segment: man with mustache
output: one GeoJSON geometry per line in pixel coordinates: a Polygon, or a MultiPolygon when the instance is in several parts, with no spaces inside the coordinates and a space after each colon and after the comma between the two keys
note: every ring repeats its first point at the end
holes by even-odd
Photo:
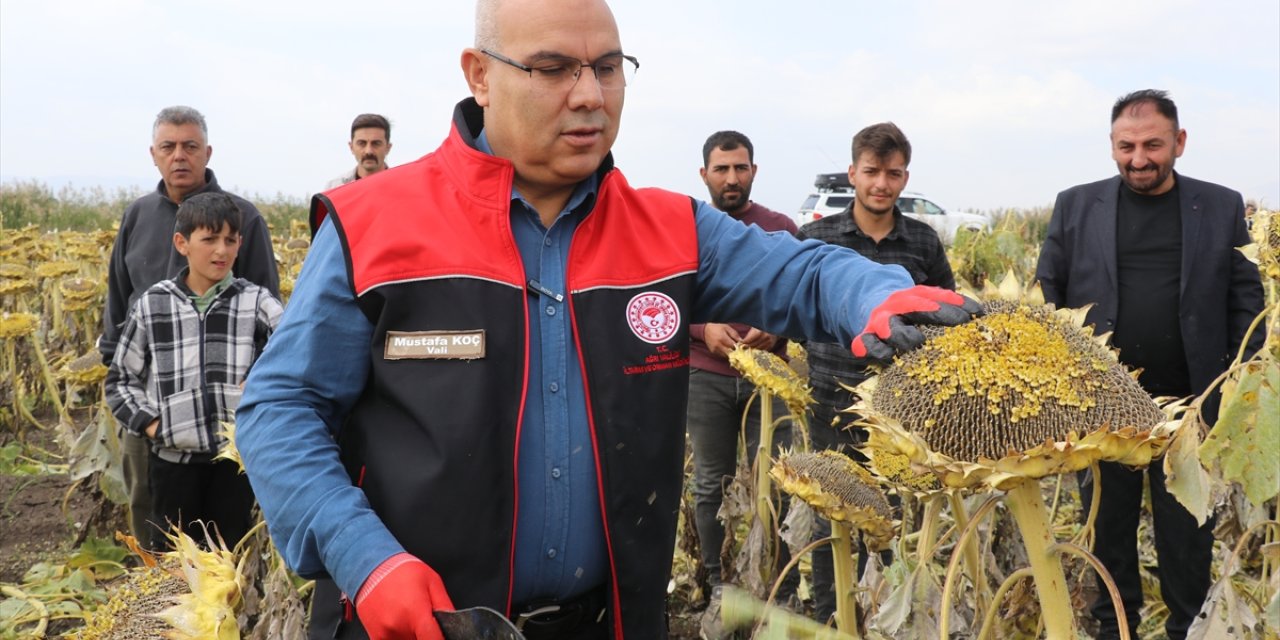
{"type": "MultiPolygon", "coordinates": [[[[787,340],[742,323],[690,324],[690,380],[687,429],[693,450],[695,514],[702,561],[712,593],[702,624],[704,638],[718,638],[721,634],[718,622],[722,577],[721,558],[726,529],[717,516],[723,500],[724,490],[736,473],[739,437],[743,437],[749,462],[754,459],[759,442],[761,403],[751,399],[756,388],[728,363],[728,353],[739,345],[769,351],[785,357],[787,340]],[[749,409],[744,432],[742,416],[749,409]]],[[[794,235],[798,228],[790,218],[750,200],[752,184],[757,171],[752,142],[737,131],[718,131],[705,140],[702,151],[704,163],[699,172],[710,193],[712,204],[735,221],[771,232],[778,231],[794,235]]],[[[779,602],[787,602],[794,595],[799,582],[799,571],[792,570],[778,595],[779,602]]],[[[774,433],[773,444],[775,450],[791,444],[791,422],[782,422],[774,433]]],[[[778,418],[787,415],[786,404],[776,395],[773,399],[773,417],[778,418]]],[[[778,570],[785,566],[790,557],[784,543],[777,550],[778,570]]]]}
{"type": "MultiPolygon", "coordinates": [[[[99,341],[99,350],[106,365],[113,361],[121,331],[130,309],[141,294],[158,282],[176,277],[187,264],[187,259],[176,250],[173,240],[178,206],[188,197],[203,193],[223,193],[211,169],[206,168],[212,154],[205,117],[196,109],[186,106],[172,106],[162,110],[155,119],[150,155],[162,178],[156,190],[134,201],[123,214],[108,266],[108,292],[103,314],[103,334],[99,341]]],[[[232,273],[268,289],[274,296],[279,296],[279,278],[266,222],[252,203],[229,193],[242,215],[240,233],[242,243],[232,273]]],[[[147,525],[152,509],[152,496],[148,486],[150,444],[144,438],[122,430],[122,447],[124,480],[129,494],[130,527],[144,545],[163,542],[157,527],[147,525]]]]}
{"type": "MultiPolygon", "coordinates": [[[[864,127],[852,139],[848,177],[856,196],[846,211],[810,222],[800,229],[797,238],[812,238],[851,249],[878,263],[898,265],[906,269],[916,284],[954,290],[956,284],[939,235],[929,224],[904,216],[895,203],[908,182],[912,148],[906,135],[890,121],[864,127]]],[[[841,383],[852,386],[868,378],[867,361],[856,358],[840,344],[808,342],[809,382],[813,390],[815,403],[808,430],[813,449],[837,450],[860,461],[866,458],[855,448],[866,441],[866,431],[851,424],[859,417],[844,411],[857,400],[841,383]]],[[[812,553],[813,608],[817,619],[825,624],[836,612],[832,547],[823,544],[812,553]]],[[[818,517],[814,527],[814,539],[830,537],[830,522],[818,517]]],[[[859,554],[859,575],[868,557],[864,547],[859,554]]],[[[892,561],[887,552],[881,556],[886,563],[892,561]]]]}
{"type": "MultiPolygon", "coordinates": [[[[1060,307],[1091,307],[1086,320],[1099,333],[1110,332],[1121,362],[1141,371],[1138,382],[1155,396],[1200,395],[1229,365],[1263,305],[1259,269],[1235,248],[1249,243],[1241,194],[1229,189],[1181,175],[1173,167],[1185,148],[1187,132],[1180,127],[1176,106],[1164,91],[1142,89],[1119,98],[1111,112],[1111,150],[1120,175],[1069,189],[1058,195],[1036,272],[1046,300],[1060,307]]],[[[1087,471],[1079,473],[1083,513],[1088,513],[1095,481],[1101,485],[1093,551],[1117,583],[1131,635],[1137,629],[1144,600],[1136,545],[1145,476],[1149,480],[1161,595],[1170,612],[1165,626],[1169,639],[1182,640],[1201,607],[1210,586],[1213,520],[1202,526],[1167,490],[1162,460],[1156,460],[1143,472],[1103,461],[1096,479],[1087,471]]],[[[1105,591],[1093,603],[1092,614],[1100,624],[1098,638],[1119,638],[1118,615],[1105,591]]],[[[1216,421],[1217,401],[1205,403],[1203,416],[1210,425],[1216,421]]],[[[1248,354],[1262,346],[1262,332],[1252,334],[1248,354]]]]}
{"type": "Polygon", "coordinates": [[[611,10],[603,0],[478,0],[474,44],[458,56],[471,95],[456,106],[450,132],[439,148],[421,159],[313,197],[314,240],[281,325],[252,371],[237,416],[237,444],[273,537],[293,570],[309,578],[332,578],[332,587],[313,593],[312,637],[440,639],[433,611],[486,605],[519,622],[527,639],[666,638],[666,603],[682,489],[690,322],[739,321],[775,334],[838,342],[883,359],[924,341],[912,322],[963,323],[977,305],[949,291],[915,286],[902,268],[875,264],[850,251],[746,226],[685,195],[631,187],[611,156],[629,83],[640,61],[625,50],[611,10]]]}
{"type": "Polygon", "coordinates": [[[391,149],[390,134],[391,126],[387,118],[377,114],[368,113],[357,115],[351,126],[351,137],[348,146],[357,163],[354,169],[332,180],[327,184],[326,189],[331,189],[369,176],[387,168],[385,159],[391,149]]]}

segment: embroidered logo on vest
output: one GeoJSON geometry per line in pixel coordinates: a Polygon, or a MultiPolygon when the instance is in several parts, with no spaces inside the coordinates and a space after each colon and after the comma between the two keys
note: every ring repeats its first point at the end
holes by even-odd
{"type": "Polygon", "coordinates": [[[644,292],[633,297],[627,306],[627,318],[628,324],[635,335],[646,343],[659,344],[668,341],[675,335],[680,322],[680,311],[672,298],[660,292],[644,292]]]}

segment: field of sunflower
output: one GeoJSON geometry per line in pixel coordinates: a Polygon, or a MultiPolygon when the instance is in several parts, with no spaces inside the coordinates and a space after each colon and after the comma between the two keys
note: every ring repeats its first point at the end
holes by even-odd
{"type": "MultiPolygon", "coordinates": [[[[1255,244],[1243,249],[1264,272],[1268,306],[1255,329],[1267,332],[1266,349],[1236,364],[1218,384],[1224,394],[1222,418],[1216,425],[1199,424],[1199,398],[1159,401],[1143,393],[1109,348],[1080,325],[1081,313],[1046,308],[1029,282],[1048,211],[1006,211],[990,233],[962,233],[948,251],[955,271],[985,303],[986,317],[956,329],[930,331],[927,344],[861,386],[858,410],[870,432],[866,468],[839,454],[807,452],[803,443],[775,460],[762,454],[757,469],[742,468],[727,494],[723,515],[737,534],[724,551],[740,588],[726,593],[721,609],[724,625],[752,638],[1077,638],[1084,632],[1086,599],[1109,596],[1107,584],[1093,585],[1090,516],[1082,513],[1070,473],[1106,459],[1132,465],[1165,464],[1179,499],[1200,519],[1217,514],[1220,559],[1214,565],[1215,586],[1192,638],[1280,638],[1280,525],[1274,518],[1280,465],[1280,216],[1261,211],[1254,218],[1255,244]],[[837,550],[836,581],[844,585],[834,624],[823,626],[774,603],[773,555],[783,543],[807,572],[806,550],[825,543],[837,550]],[[815,513],[834,521],[832,538],[811,543],[809,533],[815,513]],[[867,571],[857,578],[852,559],[860,539],[869,550],[867,571]],[[794,496],[785,519],[773,511],[771,496],[781,490],[794,496]],[[881,565],[879,549],[893,549],[891,565],[881,565]]],[[[300,638],[310,584],[290,574],[261,526],[241,541],[175,539],[178,552],[155,556],[142,552],[121,529],[123,492],[115,425],[101,398],[105,368],[95,352],[115,220],[135,193],[47,189],[34,183],[0,187],[0,553],[19,559],[15,540],[35,533],[21,511],[33,487],[56,487],[66,537],[19,569],[0,573],[0,639],[33,637],[116,638],[300,638]]],[[[691,518],[682,518],[670,589],[673,638],[696,638],[698,612],[706,597],[691,518]]],[[[309,245],[304,203],[254,197],[270,226],[286,302],[309,245]]],[[[803,421],[810,398],[801,375],[802,351],[789,363],[760,352],[741,352],[732,362],[767,393],[782,395],[791,413],[772,419],[803,421]]],[[[1141,637],[1161,638],[1163,621],[1150,553],[1144,553],[1144,573],[1152,584],[1141,637]]]]}

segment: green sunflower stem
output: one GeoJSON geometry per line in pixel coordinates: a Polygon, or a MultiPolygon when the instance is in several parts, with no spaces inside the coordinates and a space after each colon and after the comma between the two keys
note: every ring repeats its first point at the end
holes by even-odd
{"type": "Polygon", "coordinates": [[[755,458],[756,470],[756,514],[760,521],[765,540],[766,556],[769,560],[762,569],[767,582],[774,576],[768,575],[774,566],[780,544],[773,527],[772,480],[770,475],[773,434],[775,427],[773,417],[773,395],[767,388],[758,387],[760,407],[759,441],[755,458]]]}
{"type": "Polygon", "coordinates": [[[832,531],[833,579],[836,591],[836,624],[838,629],[856,639],[860,638],[857,626],[854,597],[855,591],[854,587],[855,583],[854,575],[856,564],[853,558],[853,552],[851,526],[847,523],[838,521],[831,521],[832,531]]]}
{"type": "Polygon", "coordinates": [[[927,498],[918,539],[918,557],[920,562],[925,563],[929,562],[937,545],[937,530],[944,499],[941,495],[934,495],[927,498]]]}
{"type": "Polygon", "coordinates": [[[68,424],[73,422],[61,398],[60,389],[53,376],[46,357],[37,337],[33,333],[30,337],[33,350],[37,360],[49,396],[61,420],[68,424]]]}
{"type": "Polygon", "coordinates": [[[6,347],[6,362],[10,375],[10,380],[13,392],[15,415],[13,427],[19,439],[23,439],[23,433],[17,426],[17,418],[21,417],[40,430],[46,430],[45,426],[36,419],[27,408],[24,401],[25,397],[21,379],[17,370],[16,347],[16,338],[9,338],[4,340],[6,347]]]}
{"type": "Polygon", "coordinates": [[[1007,492],[1006,504],[1015,520],[1022,535],[1030,563],[1041,607],[1043,621],[1047,640],[1067,640],[1075,638],[1074,618],[1062,563],[1052,548],[1056,543],[1047,514],[1047,508],[1040,494],[1040,485],[1038,481],[1028,479],[1020,482],[1007,492]]]}
{"type": "Polygon", "coordinates": [[[52,335],[62,337],[64,336],[64,328],[62,294],[57,284],[52,278],[46,282],[52,283],[49,299],[52,306],[52,326],[51,331],[52,335]]]}

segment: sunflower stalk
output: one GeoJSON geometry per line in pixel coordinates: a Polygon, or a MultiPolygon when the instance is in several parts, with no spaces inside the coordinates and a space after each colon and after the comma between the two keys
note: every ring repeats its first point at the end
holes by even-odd
{"type": "MultiPolygon", "coordinates": [[[[35,427],[41,430],[48,429],[39,420],[34,417],[27,407],[25,401],[24,387],[18,374],[15,339],[9,338],[5,340],[6,346],[6,365],[10,375],[10,381],[13,391],[13,402],[16,414],[20,416],[35,427]]],[[[21,430],[18,434],[21,438],[21,430]]]]}
{"type": "Polygon", "coordinates": [[[856,564],[853,556],[854,550],[850,525],[844,522],[831,521],[833,539],[832,544],[834,589],[836,589],[836,627],[855,638],[860,638],[856,616],[855,587],[856,580],[854,575],[856,564]]]}
{"type": "Polygon", "coordinates": [[[42,347],[36,335],[32,334],[30,340],[48,394],[62,422],[69,425],[73,422],[62,400],[59,386],[55,381],[42,347]]]}
{"type": "Polygon", "coordinates": [[[764,537],[764,542],[766,562],[762,566],[763,577],[767,583],[777,576],[767,575],[775,565],[775,560],[779,553],[780,540],[776,534],[773,525],[772,482],[769,472],[772,464],[772,445],[775,426],[773,419],[773,395],[767,387],[757,387],[760,410],[759,440],[755,460],[756,467],[755,484],[756,516],[759,520],[764,537]]]}
{"type": "MultiPolygon", "coordinates": [[[[1051,549],[1056,542],[1051,530],[1046,506],[1041,496],[1039,482],[1033,479],[1023,479],[1008,490],[1006,496],[1006,504],[1015,520],[1022,535],[1030,563],[1040,604],[1047,640],[1067,640],[1075,638],[1073,611],[1062,564],[1057,555],[1051,549]]],[[[1119,609],[1116,617],[1120,617],[1124,614],[1119,609]]]]}

